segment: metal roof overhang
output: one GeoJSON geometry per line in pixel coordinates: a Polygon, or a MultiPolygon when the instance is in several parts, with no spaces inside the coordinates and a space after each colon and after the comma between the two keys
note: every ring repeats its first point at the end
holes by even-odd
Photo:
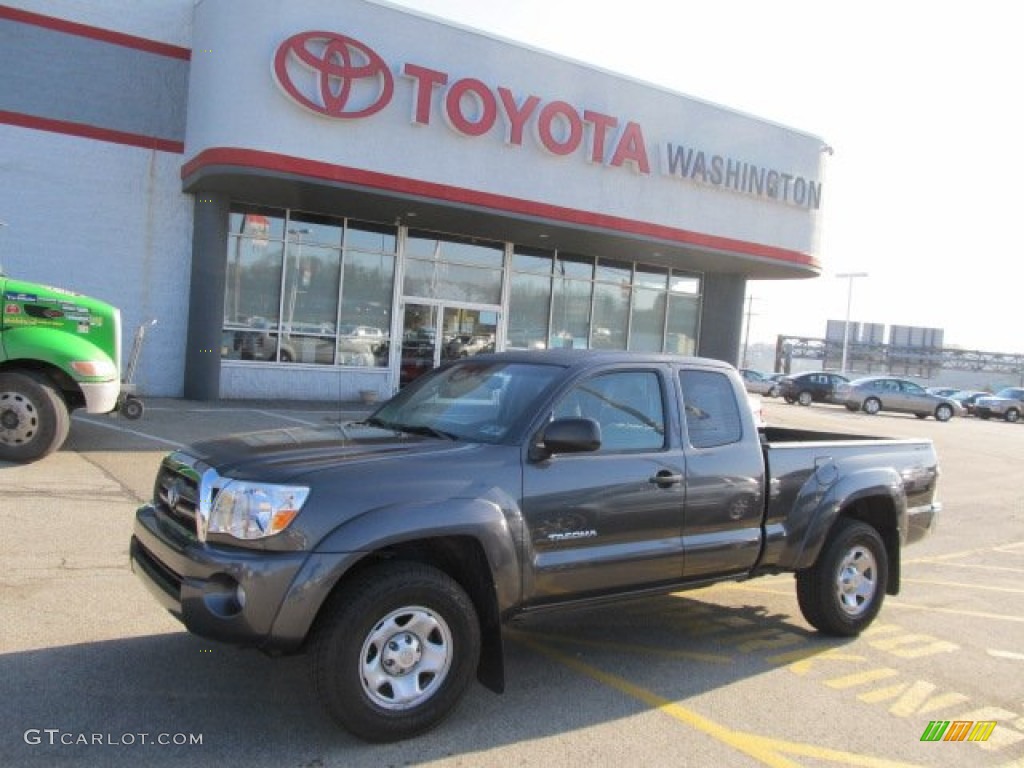
{"type": "Polygon", "coordinates": [[[507,197],[250,150],[223,148],[205,150],[182,166],[183,190],[187,193],[220,193],[236,201],[322,213],[338,213],[352,218],[381,223],[400,223],[414,228],[515,243],[519,245],[656,264],[689,271],[745,275],[749,279],[788,279],[816,277],[822,271],[814,256],[794,251],[507,197]]]}

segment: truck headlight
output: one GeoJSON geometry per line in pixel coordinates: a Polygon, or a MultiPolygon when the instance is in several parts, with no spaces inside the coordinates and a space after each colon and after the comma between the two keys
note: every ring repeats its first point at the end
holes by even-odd
{"type": "Polygon", "coordinates": [[[224,533],[239,539],[251,540],[271,536],[284,530],[298,514],[309,495],[309,488],[298,486],[285,486],[234,480],[227,483],[217,494],[213,502],[206,533],[224,533]]]}
{"type": "Polygon", "coordinates": [[[70,364],[72,369],[80,375],[87,377],[111,379],[116,378],[117,374],[116,368],[111,361],[105,360],[87,360],[83,361],[72,361],[70,364]]]}

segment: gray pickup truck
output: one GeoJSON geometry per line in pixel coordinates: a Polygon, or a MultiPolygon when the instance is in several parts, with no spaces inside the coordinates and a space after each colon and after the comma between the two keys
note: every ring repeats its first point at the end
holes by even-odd
{"type": "Polygon", "coordinates": [[[698,358],[561,350],[475,355],[421,377],[361,422],[251,433],[200,443],[166,456],[156,478],[153,501],[138,509],[129,551],[133,568],[165,607],[197,635],[278,654],[308,651],[317,690],[334,720],[369,742],[404,739],[434,726],[452,710],[474,677],[499,693],[504,687],[502,625],[528,614],[793,571],[799,607],[809,624],[830,635],[853,636],[873,622],[885,595],[899,591],[901,547],[929,533],[936,519],[937,458],[931,442],[755,427],[739,375],[725,363],[698,358]]]}

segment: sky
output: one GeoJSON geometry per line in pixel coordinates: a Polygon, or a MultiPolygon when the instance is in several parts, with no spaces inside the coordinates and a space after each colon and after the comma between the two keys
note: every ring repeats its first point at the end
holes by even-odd
{"type": "Polygon", "coordinates": [[[1024,222],[1024,112],[1019,81],[1024,69],[1017,3],[989,0],[967,3],[942,0],[863,0],[843,3],[812,0],[631,0],[625,3],[584,0],[390,0],[398,5],[820,136],[834,151],[826,168],[819,277],[806,280],[748,282],[750,342],[775,342],[777,335],[824,337],[827,319],[844,321],[850,299],[850,321],[943,328],[945,346],[1008,353],[1024,353],[1024,336],[1017,331],[1015,305],[1024,289],[1024,250],[1019,233],[1024,222]],[[840,278],[843,273],[866,273],[867,277],[840,278]]]}

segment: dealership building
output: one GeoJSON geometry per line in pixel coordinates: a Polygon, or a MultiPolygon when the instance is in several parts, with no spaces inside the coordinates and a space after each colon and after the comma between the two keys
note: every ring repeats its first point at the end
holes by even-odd
{"type": "Polygon", "coordinates": [[[388,395],[419,373],[448,359],[492,349],[563,347],[625,349],[702,355],[737,362],[747,280],[807,278],[818,274],[826,147],[819,137],[382,2],[363,0],[109,0],[101,3],[25,0],[0,4],[0,222],[0,262],[8,275],[57,285],[106,300],[121,308],[127,349],[134,329],[156,318],[142,352],[137,384],[144,395],[200,398],[356,399],[362,391],[388,395]]]}

